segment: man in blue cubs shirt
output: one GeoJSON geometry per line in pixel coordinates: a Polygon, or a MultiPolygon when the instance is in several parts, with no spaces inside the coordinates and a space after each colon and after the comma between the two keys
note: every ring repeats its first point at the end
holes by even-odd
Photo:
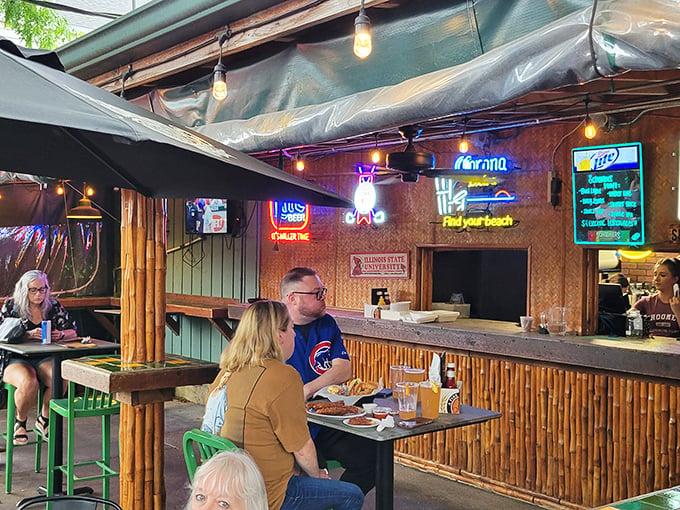
{"type": "MultiPolygon", "coordinates": [[[[327,291],[316,272],[312,268],[300,267],[290,270],[281,281],[280,288],[282,299],[286,304],[293,321],[296,335],[294,354],[286,361],[300,373],[304,386],[305,401],[313,396],[318,390],[332,384],[341,384],[351,378],[352,374],[351,364],[338,326],[334,319],[326,313],[325,295],[327,291]]],[[[339,461],[345,469],[341,480],[358,485],[365,494],[375,485],[376,463],[376,443],[370,440],[328,428],[310,424],[310,433],[315,442],[321,468],[325,466],[326,459],[339,461]]]]}

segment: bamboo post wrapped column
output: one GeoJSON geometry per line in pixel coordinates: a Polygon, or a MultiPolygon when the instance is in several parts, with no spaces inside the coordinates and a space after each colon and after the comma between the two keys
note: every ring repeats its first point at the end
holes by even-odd
{"type": "MultiPolygon", "coordinates": [[[[149,199],[131,190],[122,190],[121,249],[122,280],[121,293],[121,355],[123,362],[159,361],[165,359],[166,235],[167,207],[165,200],[149,199]]],[[[164,410],[163,401],[149,404],[133,405],[121,404],[120,425],[120,493],[121,505],[125,510],[152,509],[165,509],[164,464],[163,452],[164,430],[164,410]]]]}

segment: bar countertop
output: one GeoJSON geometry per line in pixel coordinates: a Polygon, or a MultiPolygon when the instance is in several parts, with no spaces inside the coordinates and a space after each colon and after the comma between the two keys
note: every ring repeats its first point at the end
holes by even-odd
{"type": "MultiPolygon", "coordinates": [[[[586,369],[618,373],[622,376],[630,376],[661,380],[673,384],[680,384],[680,341],[673,338],[660,337],[640,339],[629,339],[625,337],[587,336],[564,335],[558,336],[523,332],[517,323],[477,319],[459,319],[453,322],[420,324],[363,317],[361,311],[329,308],[328,312],[335,318],[343,334],[409,343],[437,349],[447,349],[535,363],[561,366],[578,370],[586,369]]],[[[247,304],[229,305],[229,318],[239,319],[247,304]]]]}

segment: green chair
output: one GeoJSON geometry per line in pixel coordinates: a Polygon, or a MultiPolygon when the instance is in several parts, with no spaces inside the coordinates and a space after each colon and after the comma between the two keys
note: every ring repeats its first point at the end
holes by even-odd
{"type": "Polygon", "coordinates": [[[220,451],[231,451],[239,449],[230,440],[214,434],[197,429],[193,429],[184,433],[183,440],[183,448],[185,460],[190,482],[192,481],[196,470],[199,465],[220,451]]]}
{"type": "MultiPolygon", "coordinates": [[[[10,494],[12,486],[13,458],[14,452],[14,448],[30,445],[35,445],[35,472],[40,472],[41,450],[42,443],[47,439],[36,429],[27,429],[28,434],[35,433],[36,439],[27,441],[27,443],[15,445],[13,441],[16,409],[14,398],[16,387],[8,383],[4,383],[4,387],[7,391],[7,424],[6,433],[0,434],[0,438],[4,439],[6,446],[5,479],[5,492],[10,494]]],[[[44,388],[41,386],[38,393],[38,413],[41,410],[44,388]]]]}
{"type": "Polygon", "coordinates": [[[85,387],[83,397],[76,396],[76,384],[69,381],[67,398],[61,399],[54,399],[50,402],[48,471],[47,496],[53,496],[55,489],[53,481],[54,470],[61,470],[66,478],[66,495],[74,495],[74,482],[102,479],[102,493],[104,498],[109,498],[110,478],[120,474],[110,467],[110,426],[111,416],[120,413],[120,404],[113,398],[111,394],[85,387]],[[100,459],[78,463],[74,463],[74,441],[76,425],[75,420],[84,417],[102,417],[102,455],[100,459]],[[53,440],[56,434],[55,425],[57,414],[65,418],[64,424],[67,431],[67,441],[65,447],[66,465],[55,465],[55,444],[53,440]],[[75,469],[95,465],[102,471],[94,475],[84,476],[76,476],[75,469]]]}

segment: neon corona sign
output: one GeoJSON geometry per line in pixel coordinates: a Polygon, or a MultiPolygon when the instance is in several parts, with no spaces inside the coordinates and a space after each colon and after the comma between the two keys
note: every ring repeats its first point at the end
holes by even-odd
{"type": "Polygon", "coordinates": [[[357,165],[358,179],[358,185],[354,193],[354,203],[355,207],[354,211],[345,213],[344,221],[348,224],[354,224],[358,225],[362,223],[369,225],[373,223],[379,224],[385,222],[385,213],[381,210],[376,212],[375,205],[377,200],[377,196],[374,184],[375,165],[367,172],[362,165],[357,165]]]}
{"type": "Polygon", "coordinates": [[[505,156],[489,157],[483,157],[466,154],[461,154],[455,159],[453,167],[454,170],[473,171],[502,172],[509,172],[511,169],[508,160],[505,156]]]}
{"type": "Polygon", "coordinates": [[[310,216],[310,209],[309,205],[299,202],[289,201],[269,201],[269,218],[274,231],[270,233],[269,238],[273,241],[308,242],[311,240],[310,232],[305,229],[309,226],[310,216]]]}

